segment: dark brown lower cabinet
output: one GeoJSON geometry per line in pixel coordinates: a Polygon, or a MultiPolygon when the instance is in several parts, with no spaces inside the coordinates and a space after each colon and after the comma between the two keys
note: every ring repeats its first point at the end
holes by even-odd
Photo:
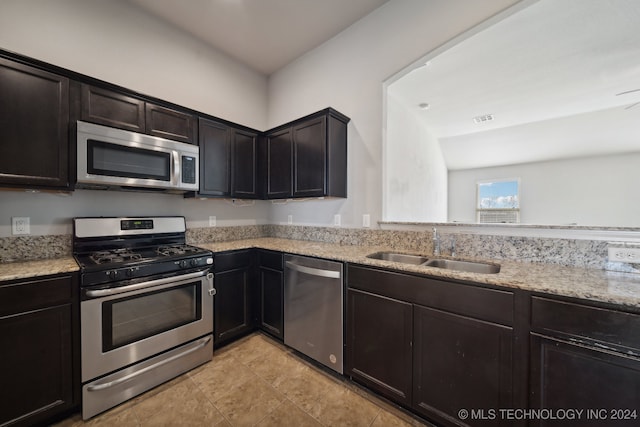
{"type": "Polygon", "coordinates": [[[531,363],[530,406],[534,409],[544,408],[565,413],[568,409],[577,418],[564,420],[561,425],[557,420],[540,418],[529,422],[533,426],[587,426],[591,425],[632,426],[640,425],[640,360],[636,357],[629,357],[609,351],[543,336],[531,334],[531,363]]]}
{"type": "Polygon", "coordinates": [[[513,360],[513,332],[512,328],[435,309],[415,305],[414,309],[413,406],[419,413],[443,425],[460,426],[487,426],[512,425],[511,421],[503,420],[498,417],[492,418],[491,413],[501,408],[511,408],[513,403],[512,382],[513,360]],[[460,410],[474,411],[475,415],[463,420],[459,415],[460,410]]]}
{"type": "Polygon", "coordinates": [[[254,292],[251,291],[253,250],[242,250],[218,254],[214,255],[214,284],[216,291],[214,302],[214,341],[216,345],[228,343],[234,339],[246,334],[252,330],[254,326],[252,317],[254,303],[253,299],[254,292]]]}
{"type": "Polygon", "coordinates": [[[515,364],[515,335],[513,325],[514,294],[507,291],[426,277],[353,265],[347,267],[347,375],[359,383],[441,426],[503,426],[522,425],[493,415],[493,411],[514,406],[516,392],[514,378],[515,364]],[[460,416],[460,410],[468,411],[469,417],[460,416]]]}
{"type": "Polygon", "coordinates": [[[348,303],[347,334],[347,359],[350,366],[350,374],[355,380],[364,384],[371,389],[405,406],[410,406],[412,401],[412,346],[413,332],[412,317],[413,307],[409,303],[349,288],[347,296],[348,303]]]}
{"type": "Polygon", "coordinates": [[[258,279],[260,288],[259,315],[258,323],[261,329],[281,340],[284,340],[283,301],[284,284],[283,261],[283,253],[263,250],[258,250],[258,279]]]}
{"type": "Polygon", "coordinates": [[[75,282],[71,275],[56,278],[0,284],[0,425],[23,426],[46,423],[71,410],[77,405],[79,398],[79,371],[77,325],[77,305],[75,282]]]}

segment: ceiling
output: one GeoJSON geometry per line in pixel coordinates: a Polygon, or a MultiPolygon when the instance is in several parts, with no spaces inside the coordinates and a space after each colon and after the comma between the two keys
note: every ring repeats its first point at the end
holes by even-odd
{"type": "Polygon", "coordinates": [[[308,51],[322,44],[389,0],[179,0],[126,0],[147,12],[171,24],[265,75],[269,75],[291,62],[308,51]]]}
{"type": "Polygon", "coordinates": [[[640,83],[640,2],[636,0],[540,0],[429,60],[427,65],[417,68],[389,86],[389,93],[418,115],[430,131],[440,142],[448,169],[466,169],[634,151],[640,150],[640,134],[637,129],[640,118],[640,83]],[[474,117],[492,115],[494,120],[474,122],[474,117]],[[419,109],[421,103],[429,103],[429,109],[419,109]]]}

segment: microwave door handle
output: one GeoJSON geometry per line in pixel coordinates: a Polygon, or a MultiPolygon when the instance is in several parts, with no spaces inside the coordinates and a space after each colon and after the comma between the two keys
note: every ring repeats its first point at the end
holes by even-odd
{"type": "Polygon", "coordinates": [[[171,174],[171,178],[172,184],[176,186],[180,184],[180,154],[178,151],[172,150],[172,155],[173,161],[171,174]]]}

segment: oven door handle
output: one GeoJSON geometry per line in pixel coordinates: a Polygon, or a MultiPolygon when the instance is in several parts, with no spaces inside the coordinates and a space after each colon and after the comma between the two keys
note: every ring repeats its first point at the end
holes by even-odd
{"type": "Polygon", "coordinates": [[[199,350],[204,347],[212,340],[212,336],[208,336],[194,343],[194,346],[186,350],[154,364],[112,381],[104,383],[94,384],[87,387],[87,391],[98,391],[110,388],[116,386],[160,367],[180,358],[199,350]]]}
{"type": "Polygon", "coordinates": [[[192,279],[204,276],[208,274],[208,270],[202,271],[187,274],[148,281],[119,287],[104,289],[92,290],[90,289],[85,291],[86,297],[95,298],[101,297],[137,290],[148,288],[184,280],[192,279]]]}

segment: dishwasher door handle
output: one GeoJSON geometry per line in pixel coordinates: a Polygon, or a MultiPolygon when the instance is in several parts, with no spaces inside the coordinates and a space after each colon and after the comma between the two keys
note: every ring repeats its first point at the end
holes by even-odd
{"type": "Polygon", "coordinates": [[[286,267],[299,272],[310,275],[328,278],[332,278],[339,279],[341,275],[340,271],[327,270],[309,267],[304,266],[296,264],[290,261],[286,261],[286,267]]]}

